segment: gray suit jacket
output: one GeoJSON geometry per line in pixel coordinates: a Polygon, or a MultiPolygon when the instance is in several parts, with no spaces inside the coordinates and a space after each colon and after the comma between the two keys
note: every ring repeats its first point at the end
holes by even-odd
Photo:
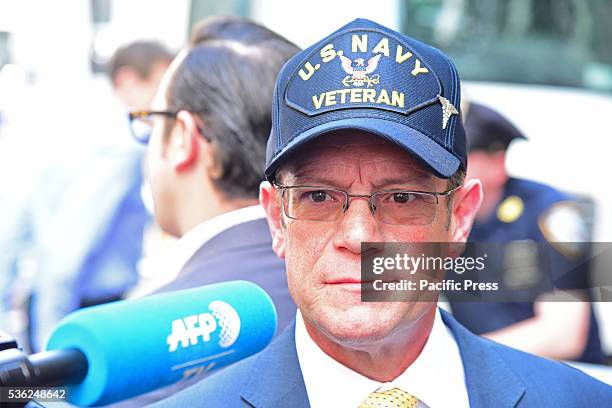
{"type": "Polygon", "coordinates": [[[174,281],[159,289],[156,294],[234,280],[247,280],[260,286],[269,294],[275,305],[278,316],[278,333],[282,332],[291,322],[295,316],[296,308],[288,292],[287,280],[283,261],[276,256],[272,249],[271,235],[265,218],[239,224],[217,235],[203,245],[190,259],[174,281]]]}
{"type": "MultiPolygon", "coordinates": [[[[252,282],[263,288],[271,297],[276,307],[278,318],[277,334],[281,333],[295,318],[296,308],[289,294],[284,264],[273,251],[270,232],[265,218],[239,224],[217,235],[203,245],[188,261],[175,280],[155,292],[161,293],[234,280],[244,280],[252,282]]],[[[207,375],[204,374],[152,392],[108,406],[115,408],[139,407],[147,405],[174,394],[183,389],[196,383],[207,375]]]]}

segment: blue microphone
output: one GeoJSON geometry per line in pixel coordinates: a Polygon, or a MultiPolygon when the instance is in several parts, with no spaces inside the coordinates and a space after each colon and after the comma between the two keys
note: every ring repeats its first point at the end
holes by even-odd
{"type": "Polygon", "coordinates": [[[104,405],[132,397],[235,362],[258,352],[268,345],[275,333],[277,317],[273,302],[264,290],[252,283],[244,281],[234,281],[97,306],[78,311],[64,318],[52,334],[47,346],[47,353],[54,350],[70,352],[77,350],[85,357],[87,369],[83,381],[68,387],[67,394],[69,402],[83,406],[104,405]]]}

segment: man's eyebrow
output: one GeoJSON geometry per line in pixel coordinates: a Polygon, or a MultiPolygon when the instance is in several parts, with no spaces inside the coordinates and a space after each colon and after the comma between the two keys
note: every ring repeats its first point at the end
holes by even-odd
{"type": "Polygon", "coordinates": [[[316,170],[317,168],[316,166],[310,167],[308,162],[303,162],[298,165],[293,165],[287,168],[285,174],[285,180],[291,180],[291,182],[304,182],[313,181],[315,177],[312,177],[312,169],[316,170]]]}
{"type": "Polygon", "coordinates": [[[423,173],[413,174],[408,176],[402,177],[391,177],[387,178],[377,179],[375,183],[376,186],[401,185],[406,184],[415,184],[426,183],[432,181],[433,179],[432,175],[423,173]]]}
{"type": "Polygon", "coordinates": [[[315,177],[309,176],[305,174],[295,174],[291,178],[293,184],[300,185],[309,185],[332,186],[338,186],[339,184],[337,181],[330,178],[324,177],[315,177]]]}
{"type": "MultiPolygon", "coordinates": [[[[424,173],[420,173],[402,177],[391,177],[375,180],[374,184],[377,188],[394,185],[419,184],[424,184],[432,181],[434,176],[424,173]]],[[[291,175],[291,182],[297,185],[301,185],[340,186],[341,183],[334,179],[323,176],[316,177],[309,175],[305,172],[298,171],[291,175]]]]}

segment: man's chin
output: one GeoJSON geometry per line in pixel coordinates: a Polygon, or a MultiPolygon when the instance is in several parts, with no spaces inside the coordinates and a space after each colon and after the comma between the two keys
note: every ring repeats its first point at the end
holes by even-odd
{"type": "Polygon", "coordinates": [[[399,321],[401,317],[394,318],[386,313],[381,313],[380,304],[361,304],[342,311],[337,311],[330,313],[325,321],[320,324],[320,328],[332,339],[336,342],[347,346],[371,343],[381,339],[388,335],[394,328],[399,321]]]}

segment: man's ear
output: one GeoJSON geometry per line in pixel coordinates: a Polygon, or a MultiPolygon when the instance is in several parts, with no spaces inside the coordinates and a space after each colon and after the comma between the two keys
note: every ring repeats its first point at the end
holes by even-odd
{"type": "Polygon", "coordinates": [[[273,249],[279,258],[284,259],[285,253],[285,239],[283,225],[280,197],[278,190],[271,185],[268,181],[265,181],[260,184],[260,192],[259,197],[260,203],[266,212],[266,216],[271,233],[273,242],[273,249]]]}
{"type": "Polygon", "coordinates": [[[184,172],[192,168],[198,157],[200,147],[198,141],[198,127],[192,114],[183,110],[177,113],[176,121],[176,125],[171,132],[168,142],[167,151],[167,155],[174,169],[178,172],[184,172]]]}
{"type": "Polygon", "coordinates": [[[118,69],[117,69],[113,76],[113,85],[115,89],[119,89],[123,90],[130,89],[140,78],[136,70],[128,66],[124,66],[118,69]]]}
{"type": "MultiPolygon", "coordinates": [[[[128,105],[131,105],[133,102],[135,90],[142,80],[137,72],[132,67],[125,66],[118,69],[113,76],[113,86],[115,94],[128,105]]],[[[131,109],[136,108],[141,110],[141,107],[130,106],[131,109]]]]}
{"type": "Polygon", "coordinates": [[[452,214],[450,230],[451,234],[451,240],[454,242],[465,242],[468,237],[476,215],[482,202],[483,194],[481,183],[479,179],[470,179],[459,189],[455,193],[452,205],[452,214]]]}

